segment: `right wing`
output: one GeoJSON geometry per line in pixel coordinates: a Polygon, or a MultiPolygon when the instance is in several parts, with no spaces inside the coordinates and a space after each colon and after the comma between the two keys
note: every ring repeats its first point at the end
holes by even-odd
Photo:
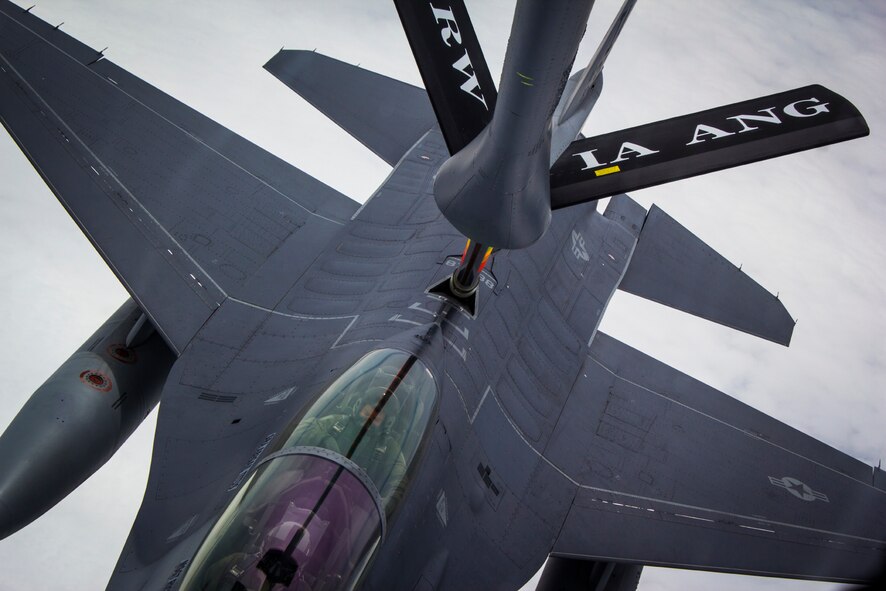
{"type": "Polygon", "coordinates": [[[599,332],[580,377],[574,386],[544,454],[548,461],[577,485],[579,489],[552,551],[554,556],[781,577],[844,582],[865,582],[886,562],[886,474],[840,452],[599,332]]]}
{"type": "Polygon", "coordinates": [[[220,303],[229,297],[272,308],[358,206],[355,202],[166,95],[103,58],[100,54],[6,0],[0,0],[0,121],[175,352],[179,354],[220,303]]]}

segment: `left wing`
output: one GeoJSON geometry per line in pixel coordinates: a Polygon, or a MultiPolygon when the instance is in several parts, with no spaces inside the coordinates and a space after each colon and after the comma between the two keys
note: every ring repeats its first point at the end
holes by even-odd
{"type": "Polygon", "coordinates": [[[8,1],[0,0],[0,120],[48,185],[169,344],[179,354],[210,315],[228,296],[271,308],[358,206],[355,202],[175,100],[103,58],[100,54],[8,1]]]}
{"type": "Polygon", "coordinates": [[[851,583],[868,581],[886,561],[886,474],[848,456],[599,332],[580,377],[574,386],[544,454],[548,461],[578,485],[578,491],[552,552],[556,556],[612,562],[622,562],[726,572],[851,583]]]}

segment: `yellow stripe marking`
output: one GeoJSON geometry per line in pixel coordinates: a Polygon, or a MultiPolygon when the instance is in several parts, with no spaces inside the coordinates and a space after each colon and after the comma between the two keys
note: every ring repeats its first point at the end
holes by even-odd
{"type": "Polygon", "coordinates": [[[595,174],[597,177],[606,175],[618,172],[620,172],[620,167],[617,165],[601,169],[595,170],[595,174]]]}
{"type": "Polygon", "coordinates": [[[529,86],[534,86],[533,82],[533,78],[522,73],[518,71],[517,70],[517,75],[521,78],[520,82],[524,85],[529,86]]]}

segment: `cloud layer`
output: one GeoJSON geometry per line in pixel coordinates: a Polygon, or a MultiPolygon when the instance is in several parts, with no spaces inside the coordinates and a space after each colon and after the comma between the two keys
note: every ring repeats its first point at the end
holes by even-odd
{"type": "MultiPolygon", "coordinates": [[[[886,299],[886,138],[882,89],[886,87],[886,6],[874,3],[785,0],[736,2],[662,1],[639,3],[606,67],[606,87],[584,133],[595,134],[814,83],[822,84],[854,101],[873,129],[869,138],[639,192],[633,196],[647,207],[654,202],[782,298],[798,322],[789,350],[620,293],[614,297],[602,330],[870,464],[886,455],[882,426],[886,423],[886,317],[879,308],[886,299]]],[[[260,68],[281,46],[312,49],[418,85],[420,80],[393,7],[384,2],[290,2],[279,0],[257,3],[158,0],[149,6],[130,0],[42,0],[34,13],[97,49],[107,46],[109,59],[361,202],[388,174],[385,165],[260,68]]],[[[5,427],[28,397],[126,298],[125,292],[9,138],[0,133],[0,260],[2,327],[0,362],[5,378],[0,405],[0,430],[5,427]]],[[[154,421],[153,415],[104,468],[43,518],[0,544],[0,562],[6,566],[0,589],[47,588],[74,590],[103,588],[126,538],[146,481],[154,421]]],[[[647,569],[642,589],[809,589],[811,584],[647,569]]],[[[468,4],[494,78],[499,78],[513,3],[485,1],[468,4]]],[[[620,2],[599,0],[577,63],[587,62],[620,2]]]]}

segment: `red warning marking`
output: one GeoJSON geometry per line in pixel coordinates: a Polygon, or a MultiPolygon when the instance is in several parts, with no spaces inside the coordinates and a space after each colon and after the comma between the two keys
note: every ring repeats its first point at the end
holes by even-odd
{"type": "Polygon", "coordinates": [[[83,383],[101,392],[109,392],[112,388],[112,382],[104,373],[92,370],[86,370],[80,374],[80,378],[83,383]]]}
{"type": "Polygon", "coordinates": [[[123,363],[130,364],[137,362],[137,356],[134,350],[131,349],[122,344],[112,344],[107,349],[108,354],[115,359],[123,363]]]}

